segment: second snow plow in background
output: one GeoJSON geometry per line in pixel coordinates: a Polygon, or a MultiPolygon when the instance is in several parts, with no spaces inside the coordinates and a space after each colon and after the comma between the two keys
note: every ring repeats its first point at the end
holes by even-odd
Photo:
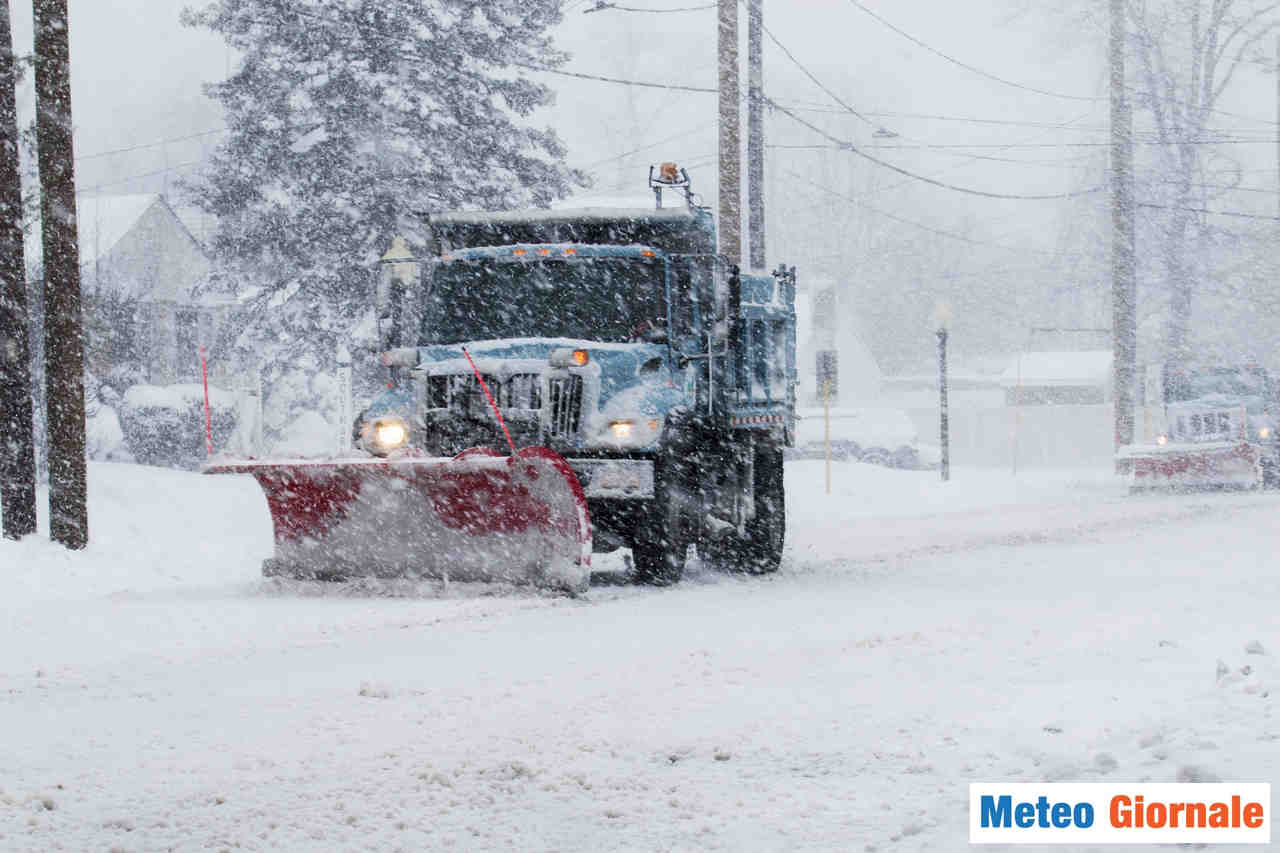
{"type": "Polygon", "coordinates": [[[1275,485],[1280,447],[1276,433],[1276,391],[1266,371],[1256,366],[1240,367],[1219,367],[1196,372],[1165,369],[1162,378],[1164,405],[1164,428],[1153,443],[1121,447],[1116,457],[1132,469],[1132,489],[1163,488],[1252,488],[1275,485]]]}

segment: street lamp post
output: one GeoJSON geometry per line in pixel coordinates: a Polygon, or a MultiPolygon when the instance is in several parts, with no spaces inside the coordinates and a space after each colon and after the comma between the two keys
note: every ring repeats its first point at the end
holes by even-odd
{"type": "Polygon", "coordinates": [[[951,313],[949,307],[944,303],[939,303],[935,308],[934,317],[936,329],[939,373],[939,415],[941,459],[940,467],[941,479],[945,482],[950,480],[949,429],[948,391],[947,382],[947,346],[951,313]]]}
{"type": "Polygon", "coordinates": [[[395,236],[390,248],[381,259],[376,298],[380,341],[379,345],[385,349],[404,346],[410,342],[405,339],[416,333],[416,328],[413,323],[420,266],[403,236],[395,236]]]}

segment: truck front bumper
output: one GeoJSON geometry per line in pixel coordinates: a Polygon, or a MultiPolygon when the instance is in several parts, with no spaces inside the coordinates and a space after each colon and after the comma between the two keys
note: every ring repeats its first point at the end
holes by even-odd
{"type": "Polygon", "coordinates": [[[622,459],[568,458],[568,463],[579,479],[587,499],[652,499],[654,495],[654,464],[652,460],[622,459]]]}

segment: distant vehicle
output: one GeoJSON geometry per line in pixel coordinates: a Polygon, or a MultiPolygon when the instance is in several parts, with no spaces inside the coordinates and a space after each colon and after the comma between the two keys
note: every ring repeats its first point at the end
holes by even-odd
{"type": "Polygon", "coordinates": [[[1199,370],[1176,371],[1167,367],[1161,372],[1165,427],[1154,444],[1120,448],[1119,457],[1132,463],[1134,488],[1231,486],[1249,488],[1277,486],[1280,475],[1280,390],[1264,368],[1251,366],[1216,366],[1199,370]]]}
{"type": "Polygon", "coordinates": [[[680,580],[692,544],[708,562],[753,573],[777,570],[786,533],[782,447],[793,443],[795,422],[795,270],[782,266],[772,274],[746,275],[717,252],[713,215],[694,201],[687,173],[668,163],[649,173],[657,207],[445,213],[424,222],[432,257],[420,264],[400,241],[394,264],[425,268],[421,278],[378,287],[377,305],[392,382],[355,421],[355,437],[368,458],[325,463],[249,462],[213,466],[211,472],[251,472],[267,494],[276,528],[276,554],[264,571],[297,576],[420,576],[547,581],[579,589],[587,584],[591,551],[631,547],[636,580],[660,585],[680,580]],[[663,208],[662,193],[676,189],[684,196],[677,205],[663,208]]]}

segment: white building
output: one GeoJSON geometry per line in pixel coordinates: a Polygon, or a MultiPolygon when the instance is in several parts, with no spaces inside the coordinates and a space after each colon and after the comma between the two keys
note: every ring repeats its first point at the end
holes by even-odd
{"type": "Polygon", "coordinates": [[[820,404],[822,396],[818,365],[819,353],[832,352],[836,354],[836,386],[833,390],[833,401],[845,406],[864,404],[877,400],[880,394],[882,377],[879,366],[861,334],[855,307],[847,295],[847,290],[839,287],[837,283],[823,279],[805,279],[802,275],[800,282],[802,289],[796,297],[797,335],[798,398],[802,405],[820,404]]]}
{"type": "MultiPolygon", "coordinates": [[[[229,295],[207,292],[211,263],[204,249],[161,195],[160,194],[79,197],[77,205],[82,294],[86,308],[85,322],[92,340],[96,329],[108,331],[118,347],[91,347],[89,371],[105,377],[124,356],[124,349],[146,369],[145,381],[154,384],[194,381],[200,378],[199,348],[204,345],[209,350],[211,382],[223,379],[229,365],[214,345],[231,316],[236,301],[229,295]],[[136,303],[136,309],[106,318],[92,314],[108,303],[136,303]]],[[[42,279],[42,254],[39,230],[34,228],[25,245],[26,258],[33,280],[42,279]]]]}

